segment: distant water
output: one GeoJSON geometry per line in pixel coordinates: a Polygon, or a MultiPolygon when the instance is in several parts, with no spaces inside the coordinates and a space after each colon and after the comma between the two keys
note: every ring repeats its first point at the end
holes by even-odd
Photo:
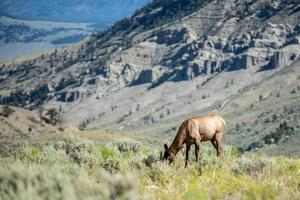
{"type": "Polygon", "coordinates": [[[25,56],[29,56],[35,53],[46,51],[50,51],[49,50],[65,46],[67,45],[60,44],[54,45],[50,43],[46,42],[33,42],[31,43],[13,43],[2,45],[0,47],[0,62],[12,60],[16,58],[25,56]]]}

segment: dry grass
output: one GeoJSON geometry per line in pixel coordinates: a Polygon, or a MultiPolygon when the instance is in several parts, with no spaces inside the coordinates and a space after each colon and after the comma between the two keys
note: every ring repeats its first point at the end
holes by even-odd
{"type": "Polygon", "coordinates": [[[0,199],[112,199],[247,199],[297,199],[300,194],[300,160],[283,157],[267,157],[260,153],[255,153],[239,155],[235,148],[228,146],[224,146],[224,155],[220,158],[216,157],[214,149],[209,145],[202,145],[201,152],[201,160],[198,164],[192,160],[188,168],[184,169],[184,152],[179,153],[174,164],[169,165],[159,160],[159,150],[132,139],[120,139],[98,145],[88,139],[76,136],[69,135],[64,137],[57,136],[52,144],[35,147],[30,145],[19,149],[15,154],[9,157],[0,159],[0,199]]]}

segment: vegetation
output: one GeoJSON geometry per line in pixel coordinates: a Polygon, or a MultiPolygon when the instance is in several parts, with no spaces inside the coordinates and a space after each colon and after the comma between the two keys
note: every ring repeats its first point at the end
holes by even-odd
{"type": "Polygon", "coordinates": [[[162,25],[168,23],[172,22],[190,14],[212,1],[210,0],[187,0],[183,1],[165,0],[155,0],[147,4],[133,14],[131,18],[125,18],[117,22],[109,29],[98,34],[93,36],[92,38],[102,38],[104,42],[110,35],[120,34],[120,32],[124,32],[128,33],[134,29],[139,28],[142,30],[148,30],[162,25]]]}
{"type": "Polygon", "coordinates": [[[278,144],[281,140],[294,134],[295,134],[294,129],[295,131],[294,127],[290,127],[287,123],[288,122],[284,122],[279,125],[279,126],[276,130],[276,131],[264,137],[263,139],[266,144],[270,144],[274,143],[278,144]]]}
{"type": "Polygon", "coordinates": [[[85,129],[90,122],[90,121],[88,118],[87,120],[83,120],[79,125],[79,130],[84,131],[82,130],[86,130],[85,129]]]}
{"type": "Polygon", "coordinates": [[[24,107],[30,103],[32,103],[35,105],[31,107],[34,107],[44,102],[48,99],[48,94],[49,90],[47,84],[45,84],[37,88],[30,92],[26,92],[21,90],[12,91],[9,96],[7,96],[0,98],[0,104],[6,104],[15,106],[20,107],[24,107]]]}
{"type": "Polygon", "coordinates": [[[61,123],[61,119],[62,121],[60,113],[54,108],[52,108],[48,110],[45,115],[49,117],[48,118],[44,117],[43,116],[43,120],[50,124],[56,125],[57,123],[61,123]]]}
{"type": "Polygon", "coordinates": [[[135,22],[136,27],[137,26],[142,24],[144,28],[148,29],[168,23],[179,19],[197,10],[205,5],[205,4],[210,2],[210,0],[187,0],[183,1],[157,0],[151,2],[136,12],[133,16],[133,18],[135,18],[142,15],[142,17],[137,18],[135,22]],[[152,12],[155,11],[156,9],[156,12],[152,12]]]}
{"type": "Polygon", "coordinates": [[[2,107],[2,113],[1,111],[0,116],[3,116],[8,118],[11,114],[15,112],[12,108],[7,105],[6,105],[2,107]]]}
{"type": "Polygon", "coordinates": [[[187,169],[183,167],[184,152],[179,154],[175,163],[170,165],[160,161],[158,149],[154,149],[133,140],[120,140],[111,142],[104,145],[96,145],[91,141],[73,135],[69,135],[58,141],[42,145],[31,145],[21,147],[10,156],[0,158],[0,199],[233,199],[297,199],[300,194],[300,175],[299,171],[300,165],[300,160],[283,157],[276,157],[270,158],[258,153],[239,155],[235,148],[228,146],[224,146],[224,154],[220,159],[215,156],[214,149],[210,146],[203,145],[201,149],[201,160],[198,164],[191,162],[187,169]]]}
{"type": "MultiPolygon", "coordinates": [[[[254,150],[258,148],[264,147],[265,145],[276,144],[277,144],[290,136],[295,134],[295,128],[291,126],[288,125],[287,122],[284,122],[279,125],[279,127],[273,132],[272,132],[264,137],[263,138],[260,142],[254,142],[249,145],[245,150],[248,151],[254,150]]],[[[276,119],[276,115],[274,115],[272,117],[274,121],[276,119]]]]}

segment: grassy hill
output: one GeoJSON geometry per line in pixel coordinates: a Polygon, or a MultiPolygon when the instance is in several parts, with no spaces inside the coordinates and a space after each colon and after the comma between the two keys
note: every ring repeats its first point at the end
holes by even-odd
{"type": "Polygon", "coordinates": [[[255,153],[240,155],[233,146],[223,146],[224,152],[222,158],[217,158],[212,146],[201,145],[201,161],[197,163],[191,162],[188,168],[184,169],[183,152],[178,155],[174,164],[170,165],[160,161],[159,156],[160,147],[151,147],[146,144],[134,140],[124,139],[113,140],[102,145],[96,144],[89,140],[72,135],[68,135],[59,140],[48,140],[48,144],[23,147],[10,156],[0,158],[0,199],[7,199],[297,199],[300,194],[300,176],[299,172],[300,160],[283,157],[268,157],[260,153],[255,153]]]}
{"type": "MultiPolygon", "coordinates": [[[[239,89],[242,79],[247,79],[248,75],[242,74],[238,76],[231,72],[223,72],[223,75],[214,78],[206,83],[207,90],[201,88],[193,92],[194,96],[203,94],[210,94],[210,96],[198,101],[193,102],[193,98],[188,95],[182,95],[188,99],[190,103],[185,103],[179,104],[181,97],[176,100],[180,106],[175,105],[173,109],[179,110],[183,107],[183,113],[174,117],[165,116],[151,124],[138,128],[138,124],[130,130],[140,135],[144,135],[154,142],[162,140],[168,141],[175,136],[180,124],[184,119],[197,115],[202,115],[208,113],[218,113],[225,119],[226,124],[224,140],[226,144],[234,145],[244,150],[254,150],[259,147],[265,152],[271,155],[276,155],[280,154],[299,157],[300,151],[298,147],[300,144],[300,128],[299,124],[300,116],[300,106],[299,102],[300,94],[300,59],[293,64],[273,72],[262,79],[239,89]],[[264,138],[273,134],[272,138],[284,131],[282,130],[276,131],[285,121],[288,126],[293,128],[293,134],[283,136],[275,143],[265,144],[264,138]],[[220,99],[219,93],[213,94],[211,89],[217,85],[225,93],[228,91],[236,91],[235,94],[221,100],[211,103],[215,97],[220,99]],[[217,84],[223,83],[223,87],[217,84]]],[[[115,129],[128,122],[120,123],[102,124],[108,128],[115,129]]],[[[101,129],[102,123],[93,122],[89,125],[91,130],[97,129],[101,129]]],[[[152,111],[151,116],[160,116],[164,109],[156,111],[152,111]]],[[[193,85],[185,89],[193,88],[193,85]]],[[[259,75],[258,71],[255,76],[259,75]]],[[[148,96],[152,96],[151,92],[148,96]]]]}
{"type": "MultiPolygon", "coordinates": [[[[46,122],[48,116],[46,116],[47,111],[44,111],[42,116],[44,120],[41,120],[41,115],[37,113],[11,106],[6,106],[0,105],[0,155],[7,156],[12,154],[20,147],[26,146],[31,142],[33,137],[43,137],[40,135],[46,136],[46,135],[53,138],[53,135],[60,135],[67,132],[76,132],[77,129],[64,124],[56,124],[56,125],[46,122]]],[[[46,143],[48,141],[43,139],[46,143]]]]}
{"type": "MultiPolygon", "coordinates": [[[[0,120],[1,125],[0,138],[1,146],[0,153],[0,199],[122,199],[250,199],[297,199],[300,194],[300,176],[299,172],[300,160],[295,158],[280,156],[269,157],[260,150],[255,152],[241,153],[236,146],[223,145],[224,152],[220,158],[216,157],[216,152],[210,143],[202,143],[200,150],[201,160],[196,164],[192,150],[190,165],[184,169],[184,158],[185,150],[180,151],[172,165],[162,162],[160,157],[164,142],[170,141],[173,134],[163,137],[156,136],[156,140],[138,134],[131,133],[103,131],[79,131],[66,126],[63,131],[57,126],[40,123],[38,114],[15,107],[9,107],[12,111],[5,111],[2,105],[0,120]],[[28,127],[32,128],[29,132],[28,127]]],[[[227,133],[225,139],[232,135],[227,133]]]]}

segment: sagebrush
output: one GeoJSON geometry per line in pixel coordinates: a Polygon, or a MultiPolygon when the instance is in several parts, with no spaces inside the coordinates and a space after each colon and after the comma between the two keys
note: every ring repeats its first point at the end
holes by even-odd
{"type": "Polygon", "coordinates": [[[259,153],[255,153],[240,155],[235,148],[224,146],[224,155],[220,158],[216,157],[214,149],[208,145],[201,145],[201,160],[197,164],[193,159],[187,169],[184,168],[184,152],[179,153],[174,164],[170,165],[160,159],[159,149],[151,147],[132,140],[119,140],[100,146],[87,139],[72,135],[68,135],[61,140],[53,143],[37,146],[28,145],[19,147],[12,156],[0,158],[0,199],[297,199],[300,195],[300,160],[283,157],[267,157],[259,153]]]}

